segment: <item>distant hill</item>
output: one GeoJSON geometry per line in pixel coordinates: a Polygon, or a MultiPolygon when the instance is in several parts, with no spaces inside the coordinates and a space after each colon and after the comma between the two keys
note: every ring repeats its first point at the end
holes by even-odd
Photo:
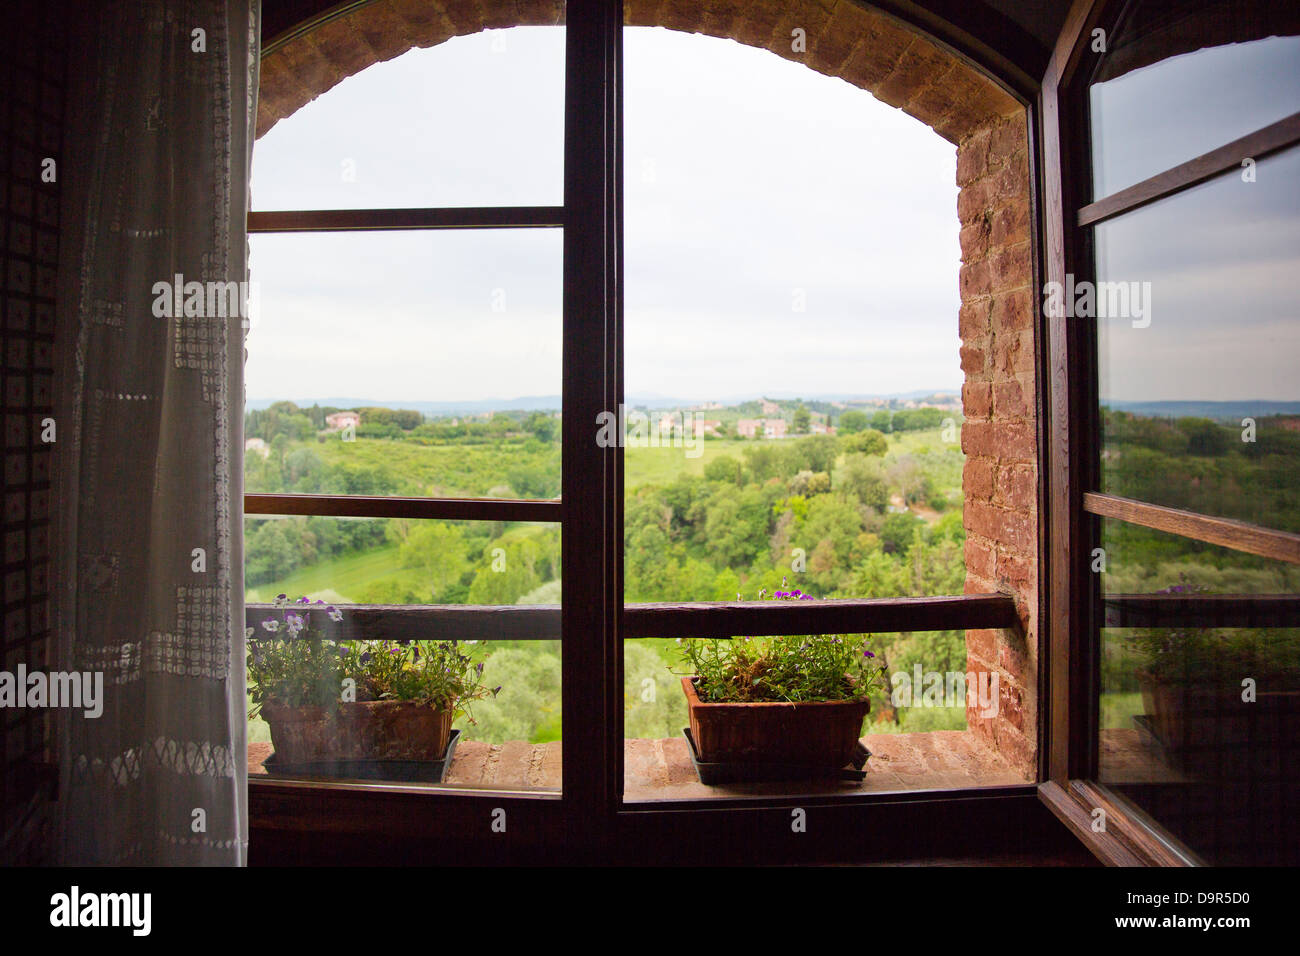
{"type": "MultiPolygon", "coordinates": [[[[430,417],[483,414],[488,412],[517,410],[526,411],[557,411],[561,409],[561,397],[556,395],[432,402],[428,401],[400,401],[347,397],[292,399],[300,408],[315,405],[345,409],[368,407],[415,410],[430,417]]],[[[774,401],[799,397],[809,401],[833,401],[850,403],[878,399],[914,399],[943,394],[960,395],[960,388],[952,389],[924,389],[901,393],[877,394],[857,394],[831,393],[821,394],[767,393],[763,396],[753,395],[700,398],[686,398],[665,396],[652,393],[634,394],[627,397],[627,404],[632,407],[651,408],[685,408],[711,401],[732,405],[765,397],[774,401]]],[[[258,398],[247,400],[246,408],[261,411],[282,398],[258,398]]]]}
{"type": "Polygon", "coordinates": [[[1102,402],[1102,406],[1143,416],[1176,418],[1191,417],[1240,421],[1244,417],[1260,418],[1275,415],[1289,415],[1300,414],[1300,401],[1268,401],[1264,400],[1210,401],[1185,400],[1179,401],[1126,402],[1118,401],[1102,402]]]}

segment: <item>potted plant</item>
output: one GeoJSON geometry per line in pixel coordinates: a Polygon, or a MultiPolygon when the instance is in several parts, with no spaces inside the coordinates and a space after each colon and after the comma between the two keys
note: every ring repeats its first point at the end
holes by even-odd
{"type": "Polygon", "coordinates": [[[247,656],[252,716],[263,715],[270,728],[277,770],[372,776],[378,771],[421,777],[421,765],[439,764],[437,774],[444,772],[455,718],[469,713],[471,702],[499,692],[499,687],[488,691],[482,684],[483,663],[474,664],[455,641],[332,640],[325,636],[324,625],[314,628],[311,615],[322,612],[334,623],[342,619],[341,611],[329,606],[312,607],[305,597],[292,606],[282,594],[275,601],[281,612],[261,623],[269,638],[250,637],[247,656]]]}
{"type": "MultiPolygon", "coordinates": [[[[854,641],[838,634],[763,638],[693,639],[680,642],[691,673],[681,679],[687,701],[691,739],[699,764],[781,767],[814,775],[841,769],[863,754],[859,743],[864,720],[870,708],[869,692],[879,683],[885,669],[876,663],[865,639],[854,641]]],[[[775,592],[775,600],[813,600],[797,590],[775,592]]]]}

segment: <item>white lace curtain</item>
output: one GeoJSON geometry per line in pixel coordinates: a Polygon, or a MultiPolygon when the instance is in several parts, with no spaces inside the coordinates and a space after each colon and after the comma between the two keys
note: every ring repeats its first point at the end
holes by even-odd
{"type": "Polygon", "coordinates": [[[55,745],[61,772],[58,835],[61,862],[83,864],[243,864],[247,856],[247,802],[242,549],[243,320],[230,312],[227,283],[247,280],[246,209],[257,83],[260,0],[131,0],[105,3],[73,28],[69,111],[60,163],[65,194],[56,351],[60,354],[54,619],[58,654],[50,669],[102,672],[105,704],[98,719],[61,709],[55,745]],[[193,297],[196,282],[217,294],[193,297]]]}

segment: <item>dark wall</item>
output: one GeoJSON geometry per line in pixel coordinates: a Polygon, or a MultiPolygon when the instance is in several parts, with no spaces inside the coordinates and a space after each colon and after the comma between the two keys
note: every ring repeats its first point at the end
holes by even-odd
{"type": "MultiPolygon", "coordinates": [[[[13,674],[20,662],[31,668],[44,668],[49,629],[51,448],[46,424],[53,414],[54,309],[59,241],[59,213],[66,58],[60,22],[51,5],[22,3],[6,10],[6,25],[0,40],[0,308],[4,458],[4,486],[0,536],[3,542],[3,670],[13,674]],[[43,164],[48,157],[57,165],[47,173],[43,164]]],[[[46,717],[40,710],[0,709],[0,862],[40,862],[48,826],[49,776],[44,772],[46,717]]]]}

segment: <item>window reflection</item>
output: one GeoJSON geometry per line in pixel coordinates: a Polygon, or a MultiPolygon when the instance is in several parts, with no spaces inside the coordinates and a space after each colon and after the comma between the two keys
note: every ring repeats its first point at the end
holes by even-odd
{"type": "Polygon", "coordinates": [[[1281,530],[1300,531],[1300,381],[1294,373],[1300,354],[1300,323],[1295,322],[1294,281],[1300,270],[1300,148],[1259,162],[1256,181],[1246,183],[1234,172],[1095,227],[1097,282],[1138,282],[1148,291],[1145,315],[1097,318],[1102,433],[1101,490],[1172,507],[1244,520],[1281,530]]]}
{"type": "Polygon", "coordinates": [[[1102,523],[1104,626],[1100,632],[1099,779],[1129,798],[1212,864],[1296,863],[1300,843],[1287,833],[1296,810],[1297,752],[1300,747],[1300,621],[1295,612],[1300,584],[1299,567],[1105,519],[1102,523]]]}
{"type": "Polygon", "coordinates": [[[1094,199],[1099,199],[1259,129],[1300,110],[1300,38],[1294,6],[1246,0],[1192,3],[1151,0],[1141,3],[1110,35],[1090,92],[1094,199]]]}

